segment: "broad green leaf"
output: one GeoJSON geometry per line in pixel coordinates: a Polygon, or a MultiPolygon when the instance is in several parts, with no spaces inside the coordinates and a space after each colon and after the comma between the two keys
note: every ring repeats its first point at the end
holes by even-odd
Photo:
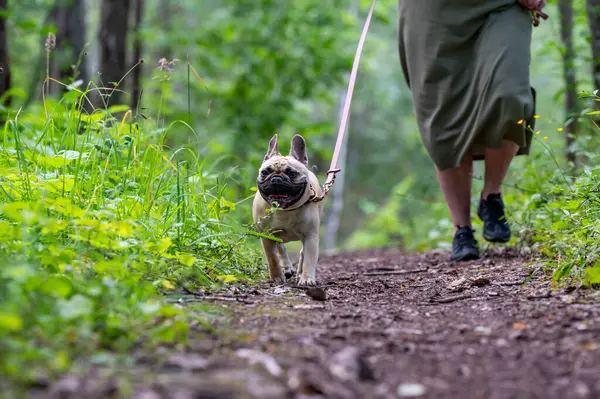
{"type": "Polygon", "coordinates": [[[20,331],[23,327],[23,321],[18,315],[6,313],[0,310],[0,330],[11,331],[20,331]]]}
{"type": "Polygon", "coordinates": [[[178,261],[182,264],[186,266],[192,266],[197,259],[192,255],[190,254],[185,253],[181,253],[177,255],[177,257],[178,261]]]}
{"type": "Polygon", "coordinates": [[[52,276],[47,279],[43,285],[43,289],[49,294],[54,295],[61,298],[65,298],[73,291],[73,287],[71,281],[67,277],[61,276],[52,276]]]}
{"type": "Polygon", "coordinates": [[[238,280],[235,276],[231,275],[220,275],[216,277],[218,278],[217,279],[222,282],[227,283],[237,282],[238,280]]]}
{"type": "Polygon", "coordinates": [[[93,301],[82,295],[78,294],[73,296],[70,300],[63,300],[58,303],[58,310],[62,318],[69,320],[92,314],[93,308],[93,301]]]}

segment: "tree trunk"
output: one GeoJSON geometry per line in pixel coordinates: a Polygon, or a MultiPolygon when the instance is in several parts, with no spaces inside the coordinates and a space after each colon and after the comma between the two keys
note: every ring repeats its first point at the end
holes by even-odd
{"type": "MultiPolygon", "coordinates": [[[[159,16],[161,17],[158,22],[158,28],[162,31],[163,35],[168,35],[172,30],[172,19],[174,12],[173,6],[170,0],[160,0],[159,6],[159,16]]],[[[164,45],[161,45],[155,57],[155,62],[161,58],[172,59],[172,49],[168,42],[164,45]]]]}
{"type": "Polygon", "coordinates": [[[140,35],[140,30],[142,22],[144,6],[144,0],[135,0],[135,18],[134,33],[135,37],[134,44],[134,56],[133,63],[137,64],[132,72],[133,76],[132,87],[132,95],[131,108],[133,111],[137,110],[141,96],[141,80],[143,63],[141,63],[142,55],[142,41],[140,35]]]}
{"type": "MultiPolygon", "coordinates": [[[[81,86],[85,87],[89,82],[90,73],[88,67],[88,57],[85,51],[86,42],[87,13],[85,0],[64,0],[57,2],[49,15],[49,19],[55,23],[57,27],[56,38],[56,49],[51,53],[52,61],[51,76],[57,79],[64,84],[71,84],[78,80],[82,80],[81,86]]],[[[51,92],[56,87],[60,92],[62,87],[56,84],[50,84],[51,92]]]]}
{"type": "MultiPolygon", "coordinates": [[[[7,93],[11,86],[11,73],[8,49],[8,42],[6,22],[6,16],[0,18],[0,97],[3,97],[7,93]]],[[[5,16],[7,12],[7,0],[0,0],[0,11],[1,9],[5,16]]],[[[2,105],[6,107],[10,106],[11,100],[10,96],[8,96],[3,99],[2,105]]],[[[4,123],[6,119],[6,113],[2,112],[0,114],[0,123],[4,123]]]]}
{"type": "Polygon", "coordinates": [[[576,104],[577,106],[577,86],[574,60],[575,62],[575,54],[573,42],[573,29],[574,25],[573,16],[573,7],[572,0],[559,0],[560,23],[561,29],[560,33],[563,46],[563,74],[565,81],[565,107],[566,127],[565,131],[567,148],[566,150],[568,163],[569,161],[575,169],[576,165],[576,155],[574,151],[573,146],[576,137],[577,121],[576,104]]]}
{"type": "Polygon", "coordinates": [[[123,90],[123,80],[127,71],[127,45],[128,23],[130,7],[130,0],[102,0],[99,35],[100,49],[100,71],[103,90],[104,98],[100,106],[109,106],[117,104],[122,104],[123,94],[118,90],[123,90]]]}
{"type": "MultiPolygon", "coordinates": [[[[591,36],[592,64],[592,76],[595,89],[600,89],[600,0],[587,0],[587,4],[588,24],[591,36]]],[[[596,102],[598,108],[600,106],[600,102],[596,102]]]]}
{"type": "MultiPolygon", "coordinates": [[[[37,57],[36,66],[33,71],[28,88],[27,95],[23,107],[26,108],[30,105],[32,101],[41,99],[41,87],[40,83],[44,80],[46,72],[46,50],[43,42],[40,41],[40,51],[37,57]]],[[[46,28],[51,22],[56,21],[58,10],[58,6],[61,0],[55,0],[54,4],[50,9],[43,23],[43,27],[46,28]]]]}

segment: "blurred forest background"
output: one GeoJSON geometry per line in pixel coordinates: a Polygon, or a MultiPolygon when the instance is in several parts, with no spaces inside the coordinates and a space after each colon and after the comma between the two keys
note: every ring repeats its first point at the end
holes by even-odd
{"type": "MultiPolygon", "coordinates": [[[[0,273],[0,366],[13,379],[33,379],[36,369],[24,367],[32,363],[59,372],[70,368],[73,351],[126,350],[138,342],[138,334],[152,334],[154,341],[176,341],[185,336],[191,315],[162,301],[160,294],[179,288],[209,287],[265,277],[257,235],[250,222],[256,175],[270,137],[276,132],[285,144],[298,132],[308,140],[309,159],[322,181],[330,161],[355,49],[370,2],[365,0],[96,0],[0,0],[0,108],[3,127],[0,139],[0,254],[5,265],[0,273]]],[[[531,81],[537,92],[537,114],[533,155],[516,159],[509,172],[504,192],[515,243],[544,256],[556,279],[586,278],[588,282],[600,283],[598,130],[596,89],[600,87],[600,2],[596,0],[551,0],[545,10],[550,17],[533,30],[531,81]]],[[[401,73],[396,42],[396,1],[380,0],[366,41],[352,105],[349,127],[336,184],[326,201],[321,243],[324,251],[397,246],[413,251],[449,247],[452,229],[431,162],[419,138],[410,95],[401,73]]],[[[481,190],[481,165],[475,167],[474,200],[481,190]]]]}
{"type": "MultiPolygon", "coordinates": [[[[122,92],[111,95],[110,104],[131,105],[135,115],[155,119],[165,126],[176,120],[185,121],[189,126],[175,125],[167,137],[170,148],[188,147],[220,171],[227,171],[237,184],[236,201],[248,196],[269,137],[278,132],[284,141],[301,132],[309,142],[310,160],[323,177],[330,159],[355,47],[369,2],[340,0],[283,2],[271,1],[230,1],[110,0],[30,0],[4,2],[3,40],[8,42],[8,64],[5,59],[4,94],[13,108],[33,106],[42,99],[41,84],[46,75],[72,87],[84,88],[91,79],[97,86],[110,86],[117,81],[122,92]],[[57,36],[51,49],[44,45],[50,32],[57,36]]],[[[327,206],[322,243],[325,249],[401,245],[413,249],[449,245],[449,223],[430,161],[420,141],[414,120],[410,95],[400,72],[396,42],[396,2],[387,0],[379,2],[360,70],[343,158],[344,166],[327,206]]],[[[569,147],[574,155],[577,150],[596,151],[589,123],[566,122],[593,103],[577,100],[577,90],[594,91],[600,80],[600,67],[591,60],[600,54],[600,21],[594,0],[550,2],[547,8],[550,18],[534,30],[532,81],[538,92],[538,112],[542,115],[535,129],[548,133],[560,163],[566,159],[567,132],[579,131],[581,140],[569,147]],[[569,127],[563,134],[556,134],[556,127],[569,127]]],[[[516,160],[506,181],[517,186],[528,166],[548,155],[542,145],[536,144],[532,158],[516,160]]],[[[62,96],[65,87],[51,81],[46,97],[62,96]]]]}

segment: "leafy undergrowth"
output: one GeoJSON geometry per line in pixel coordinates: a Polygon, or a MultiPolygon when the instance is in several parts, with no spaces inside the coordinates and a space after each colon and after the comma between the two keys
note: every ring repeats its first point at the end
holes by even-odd
{"type": "Polygon", "coordinates": [[[163,145],[172,126],[162,128],[146,118],[135,119],[124,109],[95,110],[91,115],[78,112],[76,97],[69,94],[59,102],[48,101],[44,107],[13,115],[0,134],[0,335],[0,389],[65,372],[79,359],[104,353],[123,353],[135,347],[186,342],[190,316],[176,304],[168,303],[162,294],[177,287],[208,287],[238,280],[251,280],[260,276],[260,254],[253,244],[251,228],[234,222],[235,203],[227,200],[228,188],[222,177],[203,168],[203,162],[189,149],[172,150],[163,145]]]}
{"type": "Polygon", "coordinates": [[[524,191],[512,193],[507,199],[519,244],[529,246],[542,256],[545,266],[553,271],[553,281],[555,285],[566,284],[581,284],[585,286],[593,286],[600,283],[600,167],[585,168],[576,178],[568,177],[558,169],[545,174],[532,166],[525,169],[522,181],[524,191]]]}

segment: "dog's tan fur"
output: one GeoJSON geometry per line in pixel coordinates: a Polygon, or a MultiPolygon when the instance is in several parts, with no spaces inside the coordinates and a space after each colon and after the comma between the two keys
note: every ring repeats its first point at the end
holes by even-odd
{"type": "Polygon", "coordinates": [[[294,136],[289,155],[284,156],[279,153],[277,134],[269,142],[269,149],[260,168],[257,180],[259,187],[253,202],[252,212],[254,221],[260,231],[273,231],[273,235],[284,242],[280,243],[267,239],[261,238],[263,250],[267,261],[271,280],[278,283],[286,282],[285,272],[292,271],[292,265],[284,244],[291,241],[302,241],[302,248],[299,255],[298,268],[296,272],[299,286],[311,286],[316,285],[316,269],[319,253],[319,238],[320,220],[323,209],[323,202],[308,202],[312,195],[321,195],[322,189],[315,174],[308,169],[308,163],[305,140],[299,135],[294,136]],[[307,183],[306,189],[299,199],[289,207],[277,210],[273,213],[266,212],[273,206],[263,196],[260,191],[260,184],[274,175],[282,175],[290,170],[296,173],[290,181],[294,184],[300,184],[307,183]]]}

